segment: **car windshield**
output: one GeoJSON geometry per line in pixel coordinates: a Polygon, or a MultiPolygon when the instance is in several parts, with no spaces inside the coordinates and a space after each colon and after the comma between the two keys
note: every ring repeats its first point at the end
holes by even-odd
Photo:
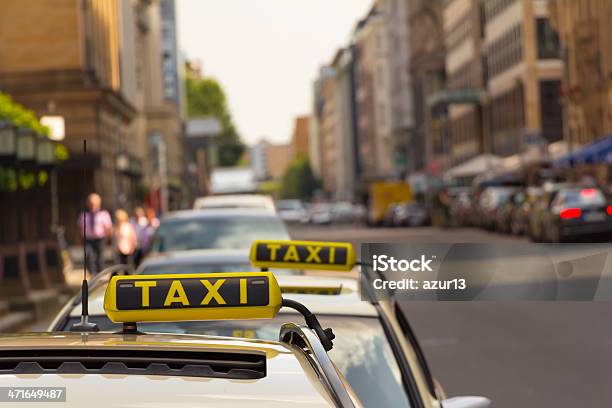
{"type": "Polygon", "coordinates": [[[275,239],[279,240],[290,239],[282,221],[275,217],[246,217],[235,215],[234,216],[189,218],[172,219],[162,222],[155,236],[152,247],[153,252],[178,251],[200,249],[248,249],[254,240],[275,239]]]}
{"type": "MultiPolygon", "coordinates": [[[[254,267],[249,263],[202,263],[195,262],[191,263],[181,263],[173,264],[163,263],[147,265],[147,264],[142,265],[137,272],[137,274],[149,275],[170,274],[188,274],[203,273],[226,272],[242,272],[259,271],[260,269],[254,267]]],[[[302,271],[281,269],[273,269],[272,272],[276,275],[300,275],[302,271]]]]}
{"type": "Polygon", "coordinates": [[[558,194],[555,203],[558,205],[579,207],[586,206],[605,206],[606,200],[604,195],[600,189],[586,188],[588,189],[581,189],[561,190],[558,194]]]}
{"type": "Polygon", "coordinates": [[[303,207],[300,202],[301,201],[295,200],[288,200],[284,201],[278,201],[276,204],[278,210],[298,210],[303,209],[303,207]]]}
{"type": "MultiPolygon", "coordinates": [[[[365,407],[384,408],[403,408],[411,406],[402,383],[401,372],[379,320],[373,317],[318,316],[324,327],[331,327],[335,334],[334,347],[330,352],[331,358],[350,384],[365,407]]],[[[281,324],[297,319],[295,315],[280,315],[274,319],[257,321],[227,321],[140,323],[138,327],[142,332],[154,332],[254,338],[277,341],[281,324]]],[[[91,320],[98,325],[101,331],[119,331],[121,325],[113,323],[105,316],[92,316],[91,320]]],[[[66,331],[80,318],[71,318],[66,326],[66,331]]]]}

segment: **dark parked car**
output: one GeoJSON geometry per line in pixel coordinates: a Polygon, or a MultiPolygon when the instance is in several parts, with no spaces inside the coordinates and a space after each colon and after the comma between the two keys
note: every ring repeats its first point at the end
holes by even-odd
{"type": "Polygon", "coordinates": [[[497,212],[509,201],[513,193],[517,191],[518,187],[498,186],[488,187],[480,194],[477,209],[477,219],[480,227],[487,229],[494,229],[496,225],[497,212]]]}
{"type": "Polygon", "coordinates": [[[544,240],[544,220],[547,214],[550,210],[550,206],[560,189],[565,187],[570,188],[573,184],[563,183],[545,183],[542,188],[542,192],[533,203],[529,216],[528,230],[527,232],[529,236],[533,241],[538,242],[544,240]]]}
{"type": "Polygon", "coordinates": [[[518,212],[526,198],[525,190],[521,189],[512,193],[508,200],[498,209],[496,216],[496,222],[495,229],[500,232],[505,233],[512,233],[512,224],[515,212],[518,212]]]}
{"type": "Polygon", "coordinates": [[[539,199],[543,193],[542,188],[538,187],[528,187],[524,192],[524,198],[520,204],[514,210],[512,216],[510,227],[511,233],[515,235],[519,235],[528,234],[529,230],[529,223],[530,215],[535,204],[539,199]]]}
{"type": "Polygon", "coordinates": [[[612,238],[612,206],[601,189],[597,188],[574,188],[561,188],[552,200],[548,211],[543,218],[543,232],[542,237],[544,241],[556,243],[575,238],[603,236],[609,239],[612,238]]]}

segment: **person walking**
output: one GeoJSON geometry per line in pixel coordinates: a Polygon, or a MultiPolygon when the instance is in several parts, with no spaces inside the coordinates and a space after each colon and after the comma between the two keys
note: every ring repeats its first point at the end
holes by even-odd
{"type": "Polygon", "coordinates": [[[115,231],[115,245],[119,264],[129,265],[138,245],[138,242],[136,234],[132,225],[129,221],[128,213],[122,209],[118,209],[115,213],[116,222],[115,231]]]}
{"type": "Polygon", "coordinates": [[[95,275],[101,271],[102,267],[102,259],[104,240],[112,238],[112,221],[109,213],[101,208],[102,201],[100,195],[93,193],[87,197],[87,210],[80,215],[78,222],[78,227],[85,244],[85,249],[86,261],[84,267],[86,267],[90,274],[95,275]]]}
{"type": "Polygon", "coordinates": [[[137,240],[137,247],[134,253],[134,267],[138,267],[142,260],[145,254],[147,249],[149,220],[146,216],[144,209],[141,207],[136,207],[134,211],[134,217],[130,220],[136,234],[137,240]]]}

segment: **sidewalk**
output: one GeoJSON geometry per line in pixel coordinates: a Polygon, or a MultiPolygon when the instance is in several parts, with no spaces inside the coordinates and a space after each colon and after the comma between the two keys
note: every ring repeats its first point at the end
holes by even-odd
{"type": "Polygon", "coordinates": [[[72,246],[64,260],[64,274],[67,286],[48,289],[33,291],[26,297],[0,300],[0,333],[44,331],[55,315],[71,297],[73,293],[77,293],[82,283],[83,271],[83,261],[82,248],[72,246]]]}

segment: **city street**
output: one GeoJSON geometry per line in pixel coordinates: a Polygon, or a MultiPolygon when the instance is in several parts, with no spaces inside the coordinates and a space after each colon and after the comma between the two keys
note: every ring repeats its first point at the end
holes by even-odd
{"type": "MultiPolygon", "coordinates": [[[[609,386],[609,372],[612,361],[612,305],[607,302],[409,302],[402,305],[423,347],[435,377],[444,385],[447,393],[452,396],[462,394],[485,395],[493,400],[496,407],[599,407],[612,399],[612,391],[609,386]]],[[[313,227],[295,226],[291,231],[293,239],[349,240],[355,245],[366,242],[432,242],[521,242],[521,239],[474,229],[452,229],[444,230],[433,228],[372,229],[344,227],[313,227]]]]}

